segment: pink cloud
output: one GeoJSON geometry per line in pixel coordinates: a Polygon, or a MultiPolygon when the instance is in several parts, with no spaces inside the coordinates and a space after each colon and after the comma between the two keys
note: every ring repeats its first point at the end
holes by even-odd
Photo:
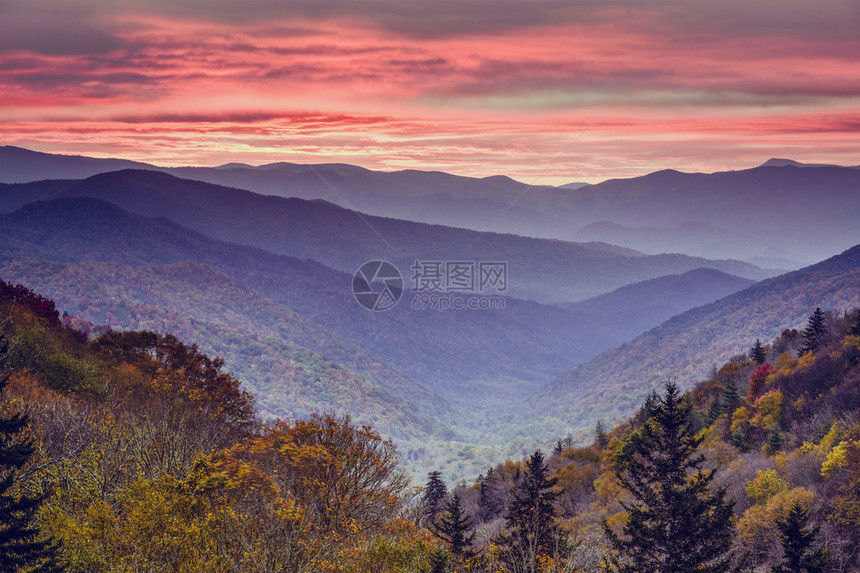
{"type": "MultiPolygon", "coordinates": [[[[796,33],[792,24],[762,32],[726,31],[723,23],[710,29],[686,11],[667,13],[616,3],[611,10],[592,11],[578,19],[555,4],[521,24],[500,20],[438,36],[408,32],[411,7],[399,15],[401,21],[328,19],[304,7],[298,17],[266,20],[250,18],[230,22],[198,15],[189,3],[180,3],[184,18],[165,18],[157,9],[86,18],[87,26],[109,25],[111,40],[99,49],[41,50],[23,43],[0,54],[0,114],[6,143],[54,151],[113,154],[176,165],[234,161],[257,163],[280,160],[295,153],[279,144],[281,138],[314,161],[348,161],[374,168],[434,168],[475,175],[504,173],[530,182],[584,129],[588,132],[546,174],[544,183],[635,174],[666,167],[716,169],[761,161],[773,155],[791,155],[798,160],[832,152],[832,161],[850,157],[860,115],[860,62],[850,55],[860,52],[860,39],[842,33],[831,39],[796,33]],[[554,21],[548,14],[568,15],[554,21]]],[[[434,11],[426,24],[431,27],[440,15],[434,11]]]]}

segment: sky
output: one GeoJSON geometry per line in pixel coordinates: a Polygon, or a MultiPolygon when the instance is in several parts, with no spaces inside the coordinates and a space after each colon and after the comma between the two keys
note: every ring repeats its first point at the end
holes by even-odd
{"type": "Polygon", "coordinates": [[[0,143],[48,152],[134,159],[164,165],[215,165],[231,162],[351,163],[378,170],[425,169],[475,176],[504,174],[527,183],[552,184],[634,176],[665,168],[708,172],[753,167],[774,156],[816,163],[860,165],[860,0],[432,0],[0,0],[0,143]]]}

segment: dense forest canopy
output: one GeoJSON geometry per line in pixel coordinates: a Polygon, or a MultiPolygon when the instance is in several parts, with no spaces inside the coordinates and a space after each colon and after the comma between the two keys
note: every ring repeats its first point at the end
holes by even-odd
{"type": "Polygon", "coordinates": [[[561,437],[550,450],[492,466],[472,483],[446,484],[438,471],[428,476],[426,488],[412,488],[393,444],[348,417],[322,413],[300,420],[263,421],[237,379],[223,369],[223,362],[170,335],[138,331],[82,334],[73,320],[61,320],[53,302],[25,288],[0,282],[0,536],[0,564],[9,571],[286,571],[459,572],[688,571],[856,571],[860,535],[860,313],[815,310],[803,330],[787,330],[772,341],[751,340],[749,355],[738,355],[684,395],[670,381],[662,391],[650,394],[632,420],[611,428],[599,423],[592,444],[582,446],[561,437]]]}

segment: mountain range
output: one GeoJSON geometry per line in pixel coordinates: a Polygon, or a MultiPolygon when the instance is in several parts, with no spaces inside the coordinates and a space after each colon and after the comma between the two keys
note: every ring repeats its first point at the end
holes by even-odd
{"type": "Polygon", "coordinates": [[[809,164],[774,158],[756,168],[708,174],[666,170],[635,178],[610,180],[594,185],[579,184],[557,187],[524,184],[502,176],[471,178],[436,172],[415,171],[379,172],[344,164],[307,165],[282,162],[258,166],[231,164],[218,167],[159,167],[138,162],[45,154],[9,146],[0,148],[0,182],[16,183],[50,179],[78,179],[123,168],[158,170],[184,178],[250,190],[261,194],[324,200],[351,209],[381,216],[481,230],[566,240],[598,240],[630,247],[652,254],[675,252],[711,258],[736,258],[775,268],[795,268],[817,261],[851,246],[860,232],[860,200],[856,191],[860,182],[860,168],[809,164]]]}
{"type": "MultiPolygon", "coordinates": [[[[298,418],[330,408],[347,411],[402,444],[408,460],[418,468],[444,457],[452,475],[463,475],[502,455],[517,455],[567,432],[584,436],[598,419],[621,420],[648,392],[671,376],[686,386],[705,376],[701,364],[718,363],[747,350],[754,338],[769,340],[786,328],[798,327],[814,307],[845,309],[860,305],[858,248],[784,276],[738,259],[712,259],[681,254],[652,254],[602,241],[582,243],[430,224],[365,214],[324,200],[260,194],[122,162],[50,156],[23,151],[18,171],[7,172],[9,147],[0,152],[0,179],[22,178],[42,161],[45,176],[74,169],[85,179],[58,179],[0,184],[0,279],[24,284],[57,300],[60,309],[91,323],[171,332],[221,357],[255,395],[264,415],[298,418]],[[502,309],[443,311],[413,308],[427,293],[413,291],[415,261],[504,262],[508,281],[505,290],[453,293],[464,300],[500,300],[502,309]],[[352,297],[353,273],[368,260],[391,261],[403,275],[403,299],[389,311],[368,312],[352,297]]],[[[712,242],[734,251],[756,242],[760,229],[742,237],[710,223],[667,226],[672,214],[646,228],[659,215],[647,199],[680,201],[677,212],[694,213],[699,203],[714,203],[722,175],[735,182],[775,178],[768,170],[792,170],[841,181],[845,188],[821,193],[822,204],[851,191],[849,169],[772,163],[757,170],[710,176],[664,172],[636,180],[607,182],[605,197],[594,190],[604,184],[542,190],[572,196],[609,221],[584,228],[593,238],[624,237],[645,251],[650,241],[695,243],[708,228],[712,242]],[[621,215],[629,209],[642,211],[641,220],[627,220],[621,215]],[[705,189],[684,190],[696,180],[705,189]]],[[[405,202],[431,197],[425,190],[444,180],[461,201],[516,201],[522,185],[506,178],[474,180],[435,173],[397,173],[405,202]]],[[[787,185],[786,198],[809,208],[809,219],[794,222],[798,240],[812,243],[807,231],[823,221],[812,204],[795,197],[807,183],[787,185]]],[[[273,165],[264,168],[236,165],[198,169],[197,173],[252,172],[307,174],[308,166],[273,165]]],[[[315,171],[336,171],[347,181],[367,176],[367,189],[383,185],[389,175],[347,166],[314,166],[315,171]]],[[[845,223],[855,206],[851,201],[831,221],[831,237],[856,238],[856,222],[845,223]]],[[[781,252],[762,252],[761,264],[794,265],[797,259],[775,259],[781,252]]],[[[749,191],[752,211],[764,209],[755,191],[749,191]]],[[[794,208],[772,209],[777,219],[788,217],[794,208]]],[[[736,215],[749,224],[750,212],[736,215]]]]}
{"type": "Polygon", "coordinates": [[[738,260],[713,260],[677,254],[646,256],[636,251],[601,243],[575,243],[477,231],[366,215],[324,201],[264,196],[247,191],[180,178],[163,173],[135,170],[125,170],[96,175],[80,181],[55,181],[0,185],[0,212],[12,211],[32,201],[73,197],[93,197],[109,202],[131,213],[149,217],[165,217],[185,227],[215,239],[257,247],[273,253],[316,260],[332,268],[352,274],[366,261],[381,259],[393,262],[406,276],[415,261],[444,261],[507,262],[511,296],[547,303],[570,302],[597,295],[634,282],[706,267],[759,281],[775,273],[738,260]]]}

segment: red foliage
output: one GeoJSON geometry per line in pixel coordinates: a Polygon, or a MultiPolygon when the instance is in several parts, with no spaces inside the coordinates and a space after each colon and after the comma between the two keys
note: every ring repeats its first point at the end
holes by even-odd
{"type": "Polygon", "coordinates": [[[752,375],[750,380],[749,391],[747,399],[753,403],[760,393],[766,379],[769,375],[775,372],[775,370],[769,363],[765,363],[757,368],[755,372],[752,375]]]}
{"type": "Polygon", "coordinates": [[[35,293],[23,285],[13,285],[0,279],[0,300],[5,300],[25,306],[37,317],[45,319],[51,327],[60,327],[60,320],[58,311],[56,310],[54,301],[35,293]]]}

